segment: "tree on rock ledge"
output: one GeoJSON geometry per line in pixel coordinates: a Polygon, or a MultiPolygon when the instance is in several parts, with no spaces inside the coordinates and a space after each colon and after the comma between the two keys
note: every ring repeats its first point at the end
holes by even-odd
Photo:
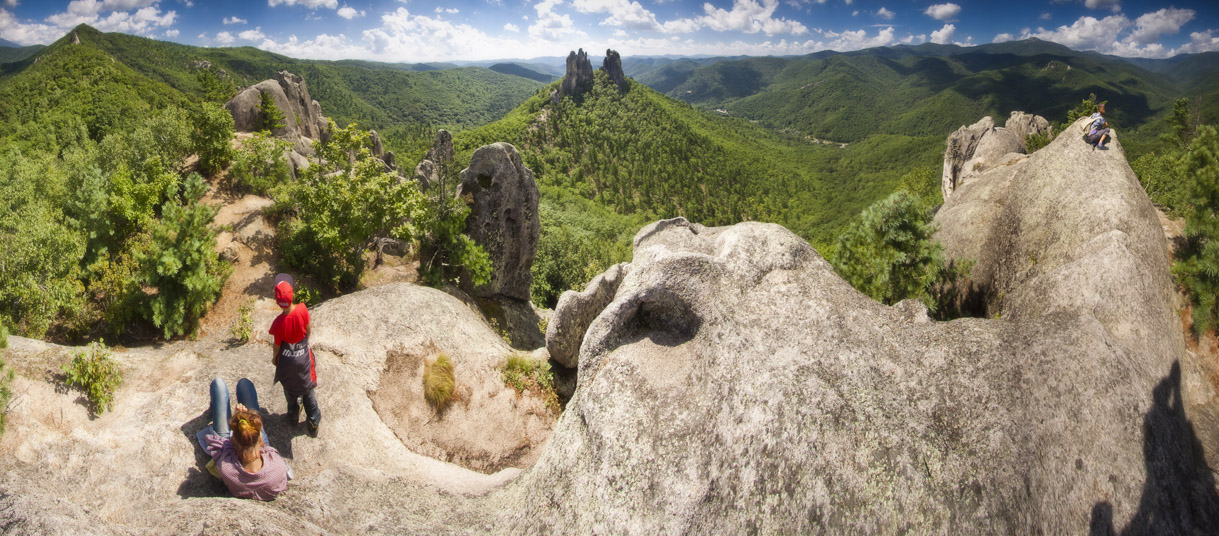
{"type": "Polygon", "coordinates": [[[1178,253],[1179,260],[1173,266],[1174,275],[1190,296],[1194,309],[1193,314],[1194,330],[1196,334],[1201,334],[1215,326],[1219,311],[1216,301],[1219,297],[1219,138],[1214,127],[1206,126],[1200,129],[1180,163],[1178,176],[1187,178],[1189,182],[1188,205],[1185,216],[1185,233],[1189,244],[1178,253]]]}

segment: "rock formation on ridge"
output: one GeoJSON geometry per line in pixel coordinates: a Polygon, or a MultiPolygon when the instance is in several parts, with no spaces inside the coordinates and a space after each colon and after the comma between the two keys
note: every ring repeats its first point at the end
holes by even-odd
{"type": "Polygon", "coordinates": [[[456,195],[466,201],[471,210],[466,219],[466,234],[487,251],[494,266],[490,283],[472,290],[471,295],[484,297],[503,296],[526,301],[530,299],[531,268],[536,252],[540,229],[538,211],[539,193],[532,171],[525,167],[518,152],[511,144],[500,142],[477,149],[471,157],[469,167],[460,173],[460,184],[456,195]]]}
{"type": "Polygon", "coordinates": [[[422,161],[416,166],[413,178],[420,183],[420,187],[424,192],[433,184],[440,180],[442,171],[444,165],[451,164],[454,154],[451,135],[446,129],[437,130],[432,147],[428,151],[422,161]]]}
{"type": "Polygon", "coordinates": [[[607,49],[603,64],[601,68],[617,86],[620,91],[625,91],[628,87],[623,70],[619,53],[611,49],[607,49]]]}
{"type": "Polygon", "coordinates": [[[994,121],[988,116],[969,126],[963,126],[949,136],[946,143],[942,181],[942,194],[946,201],[953,191],[985,170],[1014,161],[1027,151],[1026,137],[1031,134],[1049,133],[1049,124],[1044,118],[1013,110],[1006,127],[995,127],[994,121]]]}
{"type": "Polygon", "coordinates": [[[293,142],[295,151],[303,155],[311,156],[313,152],[311,144],[311,140],[326,140],[330,134],[327,119],[322,115],[320,105],[310,96],[305,82],[302,77],[286,71],[279,71],[273,79],[265,80],[242,90],[224,105],[234,117],[235,131],[240,132],[252,132],[257,128],[260,117],[259,105],[261,93],[270,93],[275,103],[284,115],[284,127],[272,131],[275,136],[293,142]]]}
{"type": "Polygon", "coordinates": [[[591,88],[594,81],[593,70],[586,54],[581,48],[578,52],[570,52],[566,60],[566,71],[558,92],[552,96],[552,101],[556,103],[564,96],[573,97],[582,93],[591,88]]]}

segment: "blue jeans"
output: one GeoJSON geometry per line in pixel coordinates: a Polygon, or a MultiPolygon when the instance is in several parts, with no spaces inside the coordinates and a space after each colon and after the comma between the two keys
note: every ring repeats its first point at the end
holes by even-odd
{"type": "Polygon", "coordinates": [[[284,392],[287,403],[287,415],[297,417],[300,403],[303,403],[305,412],[309,423],[315,428],[320,424],[321,415],[320,408],[316,400],[315,388],[310,388],[303,394],[291,394],[285,386],[284,392]]]}
{"type": "MultiPolygon", "coordinates": [[[[228,437],[232,434],[229,425],[231,414],[230,401],[227,385],[222,378],[215,378],[210,387],[210,411],[215,432],[222,437],[228,437]]],[[[250,411],[260,412],[256,390],[252,382],[246,378],[242,378],[238,381],[236,392],[238,403],[245,405],[250,411]]],[[[269,444],[264,428],[261,433],[264,444],[269,444]]]]}

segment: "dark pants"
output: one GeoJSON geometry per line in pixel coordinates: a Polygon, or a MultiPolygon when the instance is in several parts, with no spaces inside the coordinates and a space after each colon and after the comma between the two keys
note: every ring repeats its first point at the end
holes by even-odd
{"type": "Polygon", "coordinates": [[[318,405],[314,388],[310,388],[304,394],[294,394],[289,392],[285,386],[284,391],[287,403],[287,413],[291,416],[296,416],[299,411],[300,404],[303,403],[305,412],[310,425],[316,428],[320,424],[321,414],[319,405],[318,405]]]}
{"type": "Polygon", "coordinates": [[[1096,144],[1103,136],[1107,136],[1111,130],[1107,128],[1099,130],[1090,132],[1085,138],[1086,141],[1091,144],[1096,144]]]}
{"type": "MultiPolygon", "coordinates": [[[[227,438],[232,434],[228,424],[231,417],[230,399],[227,385],[222,378],[215,378],[210,387],[210,412],[213,423],[213,428],[217,434],[227,438]]],[[[238,381],[236,392],[238,403],[245,405],[250,411],[260,412],[256,390],[252,382],[246,378],[242,378],[238,381]]],[[[265,429],[262,433],[264,443],[267,443],[265,429]]]]}

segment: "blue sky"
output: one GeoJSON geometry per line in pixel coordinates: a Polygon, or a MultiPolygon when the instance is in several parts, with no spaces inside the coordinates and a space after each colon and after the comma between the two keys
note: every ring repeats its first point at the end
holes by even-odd
{"type": "Polygon", "coordinates": [[[81,22],[100,29],[201,46],[251,46],[299,58],[334,59],[354,58],[394,62],[503,59],[561,55],[580,47],[598,54],[611,47],[626,55],[790,55],[829,49],[844,51],[875,46],[931,42],[973,45],[1035,36],[1075,48],[1125,56],[1167,57],[1175,54],[1219,50],[1219,3],[1199,0],[1171,3],[1110,0],[1042,0],[995,2],[889,0],[881,2],[862,0],[407,0],[58,0],[0,0],[0,37],[20,44],[50,43],[81,22]]]}

